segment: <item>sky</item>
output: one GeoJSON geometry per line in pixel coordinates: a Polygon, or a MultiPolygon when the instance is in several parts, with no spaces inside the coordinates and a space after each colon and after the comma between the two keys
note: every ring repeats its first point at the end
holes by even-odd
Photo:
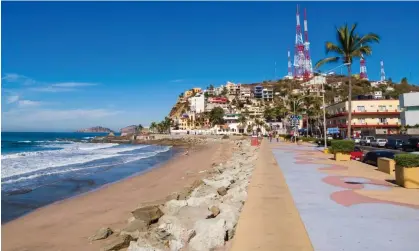
{"type": "MultiPolygon", "coordinates": [[[[275,63],[277,78],[287,75],[287,49],[293,54],[296,29],[296,2],[106,2],[2,2],[1,15],[2,49],[1,82],[2,131],[69,131],[94,126],[103,126],[116,130],[129,125],[141,123],[146,126],[151,122],[162,120],[169,112],[180,93],[189,88],[224,84],[228,81],[239,83],[251,83],[275,78],[275,63]]],[[[359,34],[373,32],[381,35],[381,43],[373,45],[373,55],[367,58],[367,71],[370,79],[380,79],[380,59],[384,60],[386,76],[397,82],[405,76],[409,82],[419,84],[419,2],[298,2],[300,9],[307,8],[309,38],[313,63],[326,56],[324,48],[325,41],[335,41],[335,26],[357,22],[359,34]]],[[[359,73],[359,60],[353,64],[354,73],[359,73]]],[[[320,70],[326,71],[338,65],[327,65],[320,70]]]]}

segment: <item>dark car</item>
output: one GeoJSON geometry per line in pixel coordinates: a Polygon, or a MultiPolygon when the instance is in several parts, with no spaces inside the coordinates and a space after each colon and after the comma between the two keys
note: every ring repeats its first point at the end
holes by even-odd
{"type": "Polygon", "coordinates": [[[403,147],[403,140],[399,139],[388,139],[387,144],[386,142],[385,148],[392,149],[398,149],[403,147]]]}
{"type": "Polygon", "coordinates": [[[419,151],[419,138],[409,138],[408,141],[403,143],[402,147],[403,151],[419,151]]]}
{"type": "Polygon", "coordinates": [[[377,166],[378,157],[379,158],[383,157],[387,158],[394,159],[395,152],[385,151],[372,151],[370,152],[369,152],[365,155],[363,161],[361,162],[372,165],[377,166]]]}

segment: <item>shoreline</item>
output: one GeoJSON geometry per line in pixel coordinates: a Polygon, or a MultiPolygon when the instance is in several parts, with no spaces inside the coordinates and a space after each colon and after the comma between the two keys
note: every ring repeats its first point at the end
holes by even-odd
{"type": "MultiPolygon", "coordinates": [[[[201,171],[210,169],[213,163],[213,159],[220,159],[214,155],[228,153],[227,144],[214,142],[201,146],[200,145],[191,147],[190,154],[186,156],[179,153],[164,163],[145,171],[100,187],[96,189],[59,201],[37,209],[27,214],[2,225],[3,250],[20,250],[24,249],[35,250],[97,250],[101,247],[98,242],[90,244],[87,239],[100,227],[109,226],[117,229],[126,224],[126,219],[130,217],[130,212],[136,208],[139,204],[166,200],[167,196],[182,189],[197,179],[206,176],[207,172],[199,173],[201,171]],[[202,159],[206,160],[204,165],[202,159]]],[[[181,149],[186,147],[174,146],[181,149]]]]}
{"type": "Polygon", "coordinates": [[[117,183],[119,182],[123,182],[126,180],[128,180],[137,176],[143,175],[154,170],[163,166],[171,161],[175,161],[175,159],[179,157],[185,152],[185,148],[179,147],[173,146],[174,148],[176,147],[176,149],[180,151],[176,153],[171,157],[171,158],[155,165],[145,170],[140,171],[118,180],[113,181],[92,189],[78,194],[75,194],[69,197],[61,199],[58,200],[40,207],[33,210],[22,215],[7,221],[1,223],[1,227],[8,223],[19,219],[37,211],[49,206],[63,202],[67,200],[70,200],[78,198],[78,197],[86,195],[90,193],[93,193],[107,187],[117,183]]]}

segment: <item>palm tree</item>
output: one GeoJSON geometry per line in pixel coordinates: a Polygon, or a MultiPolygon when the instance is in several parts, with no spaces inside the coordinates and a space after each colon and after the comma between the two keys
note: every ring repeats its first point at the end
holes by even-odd
{"type": "Polygon", "coordinates": [[[347,67],[349,80],[348,101],[348,136],[351,137],[351,121],[352,103],[351,105],[352,97],[351,64],[353,63],[353,59],[362,57],[365,55],[372,55],[372,49],[369,44],[380,41],[380,37],[376,34],[370,33],[360,36],[356,31],[357,24],[355,22],[350,29],[347,24],[336,29],[337,40],[337,44],[330,42],[325,43],[326,50],[326,54],[332,52],[338,55],[337,56],[329,57],[321,60],[316,63],[315,67],[316,69],[323,65],[327,63],[342,61],[347,67]]]}
{"type": "Polygon", "coordinates": [[[242,114],[240,114],[238,120],[238,121],[243,129],[244,130],[246,125],[247,119],[246,115],[242,114]]]}
{"type": "Polygon", "coordinates": [[[149,128],[153,133],[154,131],[157,127],[157,123],[156,122],[152,122],[149,127],[149,128]]]}

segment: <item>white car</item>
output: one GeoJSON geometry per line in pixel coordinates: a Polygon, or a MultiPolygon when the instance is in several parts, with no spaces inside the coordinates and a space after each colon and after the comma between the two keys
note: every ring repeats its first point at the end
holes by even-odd
{"type": "Polygon", "coordinates": [[[370,141],[370,145],[373,147],[384,147],[386,145],[387,141],[386,139],[375,139],[377,140],[372,140],[370,141]]]}
{"type": "Polygon", "coordinates": [[[375,137],[371,136],[366,136],[362,137],[360,141],[360,145],[370,145],[370,142],[373,140],[375,140],[375,137]]]}
{"type": "Polygon", "coordinates": [[[353,139],[355,143],[355,144],[359,144],[361,139],[359,138],[355,138],[353,139]]]}

